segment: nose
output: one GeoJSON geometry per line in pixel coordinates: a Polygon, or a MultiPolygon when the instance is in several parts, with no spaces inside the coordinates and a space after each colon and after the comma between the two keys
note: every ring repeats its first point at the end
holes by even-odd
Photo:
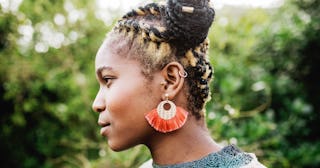
{"type": "Polygon", "coordinates": [[[100,89],[96,96],[96,97],[92,105],[92,109],[96,112],[102,112],[106,109],[105,100],[102,92],[101,89],[100,89]]]}

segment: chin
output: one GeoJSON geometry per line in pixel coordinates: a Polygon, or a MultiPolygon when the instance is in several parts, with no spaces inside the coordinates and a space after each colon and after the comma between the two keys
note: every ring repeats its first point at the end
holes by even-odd
{"type": "Polygon", "coordinates": [[[125,144],[113,143],[109,141],[108,140],[108,145],[111,150],[116,152],[120,152],[128,149],[136,145],[125,144]]]}

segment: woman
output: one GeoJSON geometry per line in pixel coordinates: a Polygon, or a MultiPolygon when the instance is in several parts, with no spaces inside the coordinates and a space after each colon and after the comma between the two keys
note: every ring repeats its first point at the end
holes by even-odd
{"type": "Polygon", "coordinates": [[[207,57],[208,45],[207,35],[215,14],[213,9],[209,5],[208,0],[168,0],[166,4],[160,4],[152,3],[129,12],[120,19],[112,31],[108,33],[107,37],[97,53],[95,62],[96,74],[100,87],[92,107],[99,114],[98,124],[102,127],[100,133],[107,138],[109,147],[115,151],[125,150],[139,144],[145,144],[152,154],[152,167],[263,167],[253,155],[242,152],[234,146],[220,147],[211,137],[206,127],[204,115],[204,106],[210,95],[209,86],[213,71],[207,57]]]}

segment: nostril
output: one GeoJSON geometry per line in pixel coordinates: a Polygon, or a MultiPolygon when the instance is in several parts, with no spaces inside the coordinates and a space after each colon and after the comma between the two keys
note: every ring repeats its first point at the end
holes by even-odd
{"type": "Polygon", "coordinates": [[[104,99],[99,96],[101,94],[98,94],[94,101],[92,105],[92,109],[96,112],[103,112],[105,110],[106,106],[104,99]]]}
{"type": "Polygon", "coordinates": [[[95,111],[99,112],[103,112],[104,110],[104,108],[99,108],[95,111]]]}
{"type": "Polygon", "coordinates": [[[94,102],[92,106],[92,109],[96,112],[103,112],[105,109],[105,105],[102,103],[100,103],[94,102]]]}
{"type": "Polygon", "coordinates": [[[98,106],[94,104],[93,106],[93,110],[96,112],[103,112],[105,109],[105,107],[101,105],[99,106],[98,106]]]}

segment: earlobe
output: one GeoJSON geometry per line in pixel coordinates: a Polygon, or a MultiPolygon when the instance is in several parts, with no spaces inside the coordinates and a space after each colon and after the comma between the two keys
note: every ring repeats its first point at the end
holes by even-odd
{"type": "MultiPolygon", "coordinates": [[[[162,74],[166,82],[166,93],[170,94],[169,95],[169,99],[173,99],[181,90],[183,88],[184,82],[184,78],[187,77],[187,72],[186,72],[181,64],[177,62],[169,62],[162,70],[162,74]]],[[[166,97],[161,98],[164,100],[165,98],[166,97]]]]}

